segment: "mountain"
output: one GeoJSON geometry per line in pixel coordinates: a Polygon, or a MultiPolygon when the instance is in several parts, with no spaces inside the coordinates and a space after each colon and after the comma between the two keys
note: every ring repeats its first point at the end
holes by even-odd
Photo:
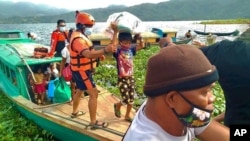
{"type": "Polygon", "coordinates": [[[37,17],[43,16],[47,16],[56,15],[64,13],[69,12],[69,10],[57,8],[42,4],[35,4],[28,2],[17,2],[17,3],[6,1],[0,1],[0,20],[7,18],[18,17],[23,18],[21,17],[25,17],[34,16],[32,17],[39,16],[37,17]]]}
{"type": "MultiPolygon", "coordinates": [[[[97,22],[104,22],[107,20],[108,16],[116,12],[120,12],[125,11],[129,12],[137,16],[143,21],[174,21],[197,20],[206,20],[227,19],[250,18],[250,15],[246,12],[249,8],[250,2],[249,0],[239,0],[241,1],[233,0],[211,0],[207,1],[201,0],[172,0],[163,2],[156,4],[146,3],[134,6],[127,7],[120,5],[112,5],[106,8],[101,8],[85,10],[83,11],[89,13],[94,16],[97,22]]],[[[39,16],[38,14],[39,12],[35,10],[33,14],[38,13],[30,16],[26,14],[20,12],[20,15],[15,15],[15,19],[9,15],[9,18],[2,19],[0,22],[5,23],[53,23],[61,18],[66,20],[68,22],[74,22],[75,14],[74,10],[69,12],[63,11],[57,12],[62,14],[55,14],[50,12],[50,14],[43,14],[47,16],[39,16]]],[[[30,10],[27,7],[26,10],[30,10]]],[[[1,13],[7,13],[5,12],[0,12],[1,13]]],[[[1,3],[0,10],[2,5],[1,3]]]]}

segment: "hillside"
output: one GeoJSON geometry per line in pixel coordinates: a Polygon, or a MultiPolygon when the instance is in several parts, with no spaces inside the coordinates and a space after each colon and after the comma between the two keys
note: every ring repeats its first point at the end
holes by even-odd
{"type": "MultiPolygon", "coordinates": [[[[102,22],[106,21],[109,15],[116,12],[126,11],[131,13],[139,17],[143,21],[174,21],[197,20],[206,20],[227,19],[250,18],[250,16],[247,12],[250,4],[250,0],[239,0],[241,1],[233,0],[211,0],[207,1],[201,0],[170,0],[170,1],[158,3],[159,4],[143,4],[129,7],[119,6],[113,6],[106,8],[102,8],[86,10],[84,11],[93,15],[97,22],[102,22]]],[[[2,19],[0,23],[54,23],[57,19],[62,18],[69,22],[74,22],[75,12],[67,12],[67,13],[49,16],[50,15],[44,16],[38,16],[36,15],[24,17],[19,16],[2,19]]]]}
{"type": "Polygon", "coordinates": [[[11,18],[16,17],[20,18],[24,17],[35,16],[47,16],[56,15],[68,12],[70,11],[65,9],[60,9],[46,5],[40,4],[35,4],[28,2],[15,2],[17,3],[6,1],[0,1],[0,20],[7,18],[11,18]]]}

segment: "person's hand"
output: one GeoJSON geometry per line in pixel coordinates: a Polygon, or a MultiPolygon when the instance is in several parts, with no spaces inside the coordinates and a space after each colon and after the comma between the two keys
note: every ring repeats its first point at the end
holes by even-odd
{"type": "Polygon", "coordinates": [[[206,45],[204,44],[199,41],[193,40],[192,45],[199,46],[197,47],[202,47],[206,45]]]}
{"type": "Polygon", "coordinates": [[[105,52],[116,52],[117,50],[116,46],[113,44],[109,44],[108,46],[104,48],[105,52]]]}
{"type": "Polygon", "coordinates": [[[101,55],[103,56],[99,57],[100,58],[100,62],[101,61],[105,60],[105,55],[101,55]]]}
{"type": "Polygon", "coordinates": [[[142,38],[141,34],[139,33],[137,33],[134,35],[134,39],[137,40],[141,40],[142,38]]]}
{"type": "Polygon", "coordinates": [[[118,27],[116,22],[111,22],[110,26],[111,28],[114,32],[118,32],[118,27]]]}

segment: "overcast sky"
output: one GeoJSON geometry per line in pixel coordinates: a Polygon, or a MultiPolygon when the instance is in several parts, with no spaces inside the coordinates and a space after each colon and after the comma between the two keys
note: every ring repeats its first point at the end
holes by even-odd
{"type": "Polygon", "coordinates": [[[130,6],[137,5],[143,3],[157,3],[167,1],[169,0],[4,0],[6,1],[10,1],[17,2],[22,1],[31,2],[37,4],[46,4],[54,7],[61,8],[65,8],[71,10],[80,10],[96,8],[103,8],[113,4],[116,5],[123,5],[130,6]]]}

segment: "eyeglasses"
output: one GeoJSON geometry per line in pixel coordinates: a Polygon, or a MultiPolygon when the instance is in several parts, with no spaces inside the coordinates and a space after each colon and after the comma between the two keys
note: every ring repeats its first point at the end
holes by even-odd
{"type": "Polygon", "coordinates": [[[57,25],[60,27],[65,27],[67,25],[57,25]]]}

